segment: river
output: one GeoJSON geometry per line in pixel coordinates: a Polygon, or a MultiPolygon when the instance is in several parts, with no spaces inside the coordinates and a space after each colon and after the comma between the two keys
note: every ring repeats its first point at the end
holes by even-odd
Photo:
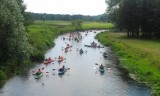
{"type": "Polygon", "coordinates": [[[28,74],[20,76],[16,76],[7,81],[5,85],[0,90],[0,96],[151,96],[151,94],[150,89],[137,83],[134,81],[127,78],[124,78],[122,72],[117,69],[117,62],[116,57],[112,51],[109,47],[99,48],[84,47],[85,44],[90,45],[93,41],[99,45],[103,46],[93,37],[95,37],[97,33],[102,32],[102,30],[93,30],[88,32],[87,31],[81,32],[79,33],[82,35],[82,39],[78,42],[72,40],[65,39],[68,38],[69,38],[69,34],[62,35],[55,39],[54,41],[56,45],[52,48],[47,51],[45,55],[46,58],[50,58],[48,57],[54,58],[55,61],[50,64],[47,65],[47,66],[42,63],[40,63],[35,66],[28,71],[28,74]],[[37,69],[42,69],[43,75],[41,78],[37,79],[34,78],[33,72],[39,70],[37,69]],[[66,68],[68,68],[64,75],[58,75],[58,69],[63,66],[64,64],[66,68]],[[95,63],[102,64],[105,66],[105,71],[103,74],[99,71],[99,67],[100,66],[95,63]],[[65,60],[64,60],[60,63],[57,62],[55,57],[59,58],[57,57],[60,56],[64,56],[65,60]],[[68,44],[72,45],[72,46],[66,54],[64,51],[64,47],[68,44]],[[105,60],[102,54],[103,52],[107,52],[108,56],[105,60]],[[85,52],[83,54],[79,54],[79,50],[81,47],[84,51],[85,52]],[[65,37],[64,41],[62,37],[65,37]],[[88,33],[87,35],[86,37],[86,33],[88,33]]]}

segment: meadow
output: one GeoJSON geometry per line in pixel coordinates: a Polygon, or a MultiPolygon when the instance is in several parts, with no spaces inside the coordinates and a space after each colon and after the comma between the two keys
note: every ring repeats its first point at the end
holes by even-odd
{"type": "Polygon", "coordinates": [[[144,83],[150,87],[151,87],[153,96],[159,96],[160,94],[160,54],[160,50],[159,52],[160,46],[160,41],[158,40],[151,40],[137,39],[133,39],[127,38],[126,34],[124,33],[106,32],[104,33],[102,33],[97,36],[98,40],[103,44],[107,46],[111,46],[117,55],[119,59],[120,65],[129,71],[129,73],[128,75],[135,80],[141,83],[144,83]]]}

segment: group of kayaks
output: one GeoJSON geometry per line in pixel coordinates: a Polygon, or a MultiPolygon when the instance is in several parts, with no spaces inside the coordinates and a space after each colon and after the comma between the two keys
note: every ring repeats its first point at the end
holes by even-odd
{"type": "MultiPolygon", "coordinates": [[[[54,60],[50,58],[43,61],[45,62],[42,63],[47,64],[51,64],[49,63],[54,62],[54,60]]],[[[63,61],[64,59],[64,57],[63,56],[59,56],[58,60],[57,60],[59,63],[63,61]]]]}
{"type": "MultiPolygon", "coordinates": [[[[63,75],[65,73],[67,69],[64,68],[64,65],[62,68],[58,69],[58,75],[63,75]]],[[[49,63],[53,62],[55,61],[53,59],[49,57],[48,59],[45,59],[43,63],[46,65],[51,64],[49,63]]],[[[43,76],[43,72],[39,72],[38,70],[38,72],[34,74],[34,78],[37,79],[38,79],[43,76]]],[[[59,63],[63,61],[64,59],[64,57],[63,56],[59,56],[57,62],[59,63]]],[[[68,43],[67,46],[65,48],[65,52],[68,52],[68,49],[73,46],[70,46],[68,43]]],[[[55,59],[56,59],[56,58],[55,57],[55,59]]]]}
{"type": "MultiPolygon", "coordinates": [[[[65,72],[68,70],[63,67],[59,69],[57,69],[58,71],[58,75],[62,75],[66,73],[65,72]]],[[[91,47],[96,48],[96,47],[100,48],[104,48],[100,46],[96,46],[98,45],[94,42],[89,45],[84,45],[87,47],[91,47]]],[[[42,63],[46,64],[49,64],[54,61],[52,58],[49,58],[43,61],[45,62],[42,63]]],[[[37,79],[38,79],[43,76],[43,72],[40,73],[36,74],[38,73],[34,74],[34,78],[37,79]]],[[[104,73],[105,71],[105,70],[104,66],[99,66],[99,71],[100,73],[104,73]]],[[[63,56],[59,56],[58,60],[57,60],[59,63],[63,61],[64,59],[64,57],[63,56]]],[[[68,43],[67,46],[65,48],[65,52],[68,52],[68,49],[71,47],[68,43]]],[[[85,52],[82,50],[83,49],[79,50],[79,54],[83,54],[85,52]]],[[[107,54],[105,53],[103,53],[103,57],[107,57],[107,54]]]]}
{"type": "MultiPolygon", "coordinates": [[[[64,75],[64,73],[68,70],[64,68],[60,68],[59,70],[58,68],[58,75],[64,75]]],[[[37,79],[38,79],[43,76],[43,72],[40,73],[36,74],[38,73],[34,74],[34,78],[37,79]]]]}
{"type": "MultiPolygon", "coordinates": [[[[63,68],[59,68],[61,69],[58,69],[58,75],[64,75],[67,69],[63,68]]],[[[36,74],[35,74],[34,78],[37,79],[38,79],[43,76],[43,72],[40,73],[36,74]]],[[[99,72],[103,74],[105,71],[104,66],[99,66],[99,72]]]]}

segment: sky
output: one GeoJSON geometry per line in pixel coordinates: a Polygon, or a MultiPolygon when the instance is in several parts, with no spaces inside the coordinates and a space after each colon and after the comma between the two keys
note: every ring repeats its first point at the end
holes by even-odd
{"type": "Polygon", "coordinates": [[[91,15],[91,16],[95,15],[99,15],[105,13],[107,6],[105,2],[105,0],[24,0],[24,3],[27,7],[26,11],[29,12],[41,13],[58,14],[67,14],[74,15],[78,14],[85,15],[91,15]]]}

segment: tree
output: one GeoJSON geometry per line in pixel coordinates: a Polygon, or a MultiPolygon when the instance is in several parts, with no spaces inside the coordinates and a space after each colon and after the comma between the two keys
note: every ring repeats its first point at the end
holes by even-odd
{"type": "Polygon", "coordinates": [[[106,0],[107,5],[108,3],[108,8],[107,12],[109,15],[110,20],[116,24],[118,28],[125,30],[126,30],[129,37],[138,37],[142,36],[143,37],[148,38],[159,35],[160,37],[160,28],[158,27],[160,24],[159,20],[160,22],[159,15],[160,17],[159,7],[160,3],[159,0],[106,0]]]}
{"type": "Polygon", "coordinates": [[[0,17],[0,52],[0,58],[1,64],[7,62],[9,62],[13,64],[17,64],[23,66],[25,60],[30,57],[31,48],[28,42],[27,41],[27,33],[25,32],[24,21],[23,14],[22,14],[24,10],[22,8],[21,3],[18,2],[22,0],[0,0],[0,8],[1,12],[0,17]]]}

